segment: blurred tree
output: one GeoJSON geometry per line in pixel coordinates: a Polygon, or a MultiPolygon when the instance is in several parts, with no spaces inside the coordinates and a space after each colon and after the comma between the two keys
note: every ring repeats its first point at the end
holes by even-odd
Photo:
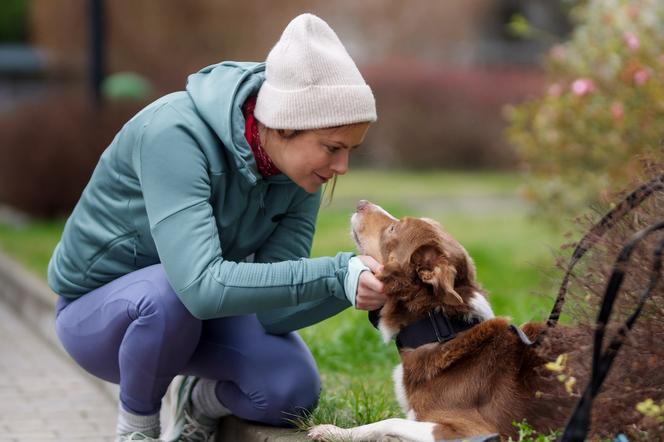
{"type": "Polygon", "coordinates": [[[2,0],[0,3],[0,43],[10,43],[25,42],[28,36],[28,0],[2,0]]]}
{"type": "Polygon", "coordinates": [[[561,215],[576,215],[590,204],[610,201],[612,192],[620,191],[643,173],[646,157],[656,160],[662,156],[661,142],[664,135],[664,2],[657,0],[590,0],[573,11],[578,24],[569,41],[551,49],[546,61],[546,69],[550,84],[545,95],[507,110],[510,126],[508,134],[522,161],[530,180],[525,195],[534,202],[537,213],[555,222],[561,220],[561,215]]]}

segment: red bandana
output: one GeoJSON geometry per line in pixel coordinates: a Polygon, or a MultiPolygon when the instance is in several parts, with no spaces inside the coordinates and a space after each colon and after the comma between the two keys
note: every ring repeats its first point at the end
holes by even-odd
{"type": "Polygon", "coordinates": [[[258,126],[257,121],[254,116],[254,110],[256,103],[256,96],[252,96],[247,99],[243,106],[243,114],[245,118],[245,138],[250,146],[256,162],[259,173],[265,178],[282,173],[274,164],[265,151],[262,146],[258,132],[258,126]]]}

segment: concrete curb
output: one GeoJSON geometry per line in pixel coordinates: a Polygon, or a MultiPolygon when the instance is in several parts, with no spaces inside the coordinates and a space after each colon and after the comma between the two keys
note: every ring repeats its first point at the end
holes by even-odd
{"type": "Polygon", "coordinates": [[[297,432],[291,429],[278,428],[266,426],[249,424],[242,420],[233,416],[229,416],[221,419],[219,428],[216,437],[217,442],[241,441],[260,442],[311,442],[304,432],[297,432]]]}
{"type": "MultiPolygon", "coordinates": [[[[45,340],[58,353],[71,364],[75,365],[59,342],[53,325],[54,308],[57,297],[42,280],[30,273],[0,250],[0,301],[8,306],[34,331],[36,335],[45,340]]],[[[274,442],[297,441],[310,441],[304,433],[298,433],[293,430],[250,424],[236,417],[230,416],[221,419],[217,437],[218,441],[274,442]]],[[[80,374],[103,391],[110,402],[117,405],[118,389],[117,385],[102,381],[86,373],[81,369],[80,374]]]]}

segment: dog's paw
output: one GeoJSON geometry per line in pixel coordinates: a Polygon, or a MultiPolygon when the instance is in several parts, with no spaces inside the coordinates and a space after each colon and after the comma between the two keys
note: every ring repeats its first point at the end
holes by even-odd
{"type": "Polygon", "coordinates": [[[312,440],[317,441],[334,441],[339,440],[347,436],[347,430],[341,428],[334,425],[326,424],[318,425],[313,427],[309,430],[308,435],[312,440]]]}

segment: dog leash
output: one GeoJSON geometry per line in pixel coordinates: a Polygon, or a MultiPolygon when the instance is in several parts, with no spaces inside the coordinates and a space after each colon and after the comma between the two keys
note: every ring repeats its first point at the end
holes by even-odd
{"type": "MultiPolygon", "coordinates": [[[[664,189],[664,173],[647,182],[637,188],[626,197],[611,210],[603,216],[599,222],[592,226],[590,230],[579,242],[575,248],[562,281],[555,303],[547,321],[547,327],[554,327],[558,322],[564,303],[569,281],[573,268],[577,263],[591,247],[597,243],[600,238],[628,213],[633,209],[637,207],[645,200],[656,191],[664,189]]],[[[536,344],[542,335],[540,335],[535,342],[536,344]]]]}
{"type": "Polygon", "coordinates": [[[653,263],[648,286],[642,291],[636,308],[608,344],[606,350],[602,353],[605,331],[617,295],[624,279],[625,267],[637,243],[653,233],[664,228],[664,222],[660,222],[639,231],[631,237],[629,242],[624,246],[614,264],[612,273],[606,288],[598,318],[594,336],[591,377],[565,428],[560,442],[584,442],[590,426],[592,404],[604,381],[620,348],[623,344],[651,293],[659,281],[662,264],[662,256],[664,252],[664,239],[660,240],[653,253],[653,263]]]}

